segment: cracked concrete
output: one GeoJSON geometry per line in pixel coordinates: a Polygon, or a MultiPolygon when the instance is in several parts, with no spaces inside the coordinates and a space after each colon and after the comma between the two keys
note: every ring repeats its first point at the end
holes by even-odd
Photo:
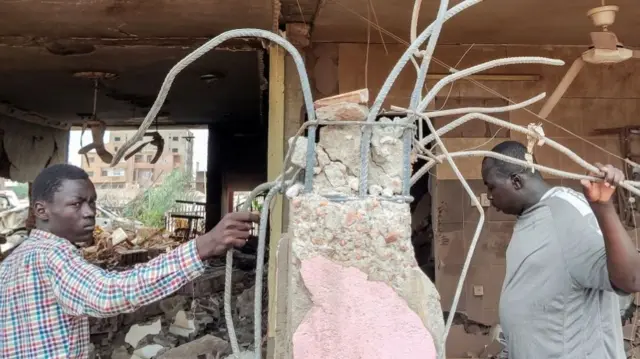
{"type": "MultiPolygon", "coordinates": [[[[289,341],[286,345],[290,358],[301,359],[305,350],[295,350],[296,344],[306,346],[310,350],[322,350],[322,346],[313,346],[308,333],[301,330],[301,323],[311,315],[311,309],[321,307],[330,303],[349,315],[356,309],[339,290],[329,297],[312,295],[301,275],[302,268],[311,261],[321,259],[344,268],[357,270],[366,280],[390,289],[397,294],[406,308],[406,312],[389,296],[383,300],[370,302],[381,307],[393,304],[399,313],[412,313],[418,316],[421,324],[431,334],[438,358],[444,358],[444,320],[438,292],[433,284],[417,265],[411,241],[411,216],[408,204],[380,200],[377,195],[401,194],[402,158],[403,154],[402,127],[380,126],[373,127],[371,144],[369,189],[370,197],[342,202],[330,202],[326,196],[336,194],[352,197],[357,195],[360,172],[360,142],[362,135],[361,126],[323,126],[319,132],[320,141],[317,145],[313,192],[308,194],[292,193],[290,205],[289,241],[290,261],[288,270],[287,317],[284,323],[289,341]]],[[[331,108],[322,111],[325,120],[358,121],[363,120],[369,110],[359,104],[345,102],[334,103],[330,100],[319,100],[331,108]],[[335,118],[329,118],[329,113],[334,114],[335,118]]],[[[307,139],[300,136],[295,144],[290,139],[289,144],[295,146],[291,162],[301,168],[305,167],[307,139]]],[[[331,333],[337,338],[343,336],[358,339],[358,333],[340,331],[356,330],[352,326],[347,329],[329,325],[331,333]]],[[[391,341],[399,335],[391,326],[384,326],[381,335],[391,341]]],[[[348,358],[364,357],[370,351],[351,350],[348,358]]],[[[394,345],[416,346],[407,335],[394,345]]],[[[406,118],[384,119],[380,122],[401,123],[406,118]]],[[[335,283],[349,281],[340,274],[335,279],[335,283]]],[[[330,334],[322,330],[312,335],[323,337],[330,334]]],[[[316,272],[325,282],[331,278],[316,272]]],[[[361,102],[362,97],[352,96],[361,102]]],[[[368,328],[362,323],[362,331],[368,328]]],[[[314,273],[307,273],[313,279],[314,273]]],[[[363,343],[371,338],[363,338],[363,343]]]]}
{"type": "MultiPolygon", "coordinates": [[[[362,135],[360,126],[327,126],[320,129],[320,139],[316,146],[316,166],[314,170],[314,193],[322,195],[356,195],[358,190],[360,171],[360,146],[362,135]]],[[[375,126],[372,132],[371,147],[369,163],[369,193],[373,195],[384,195],[389,196],[402,193],[402,127],[385,127],[375,126]]],[[[289,139],[289,146],[294,146],[291,162],[301,168],[305,168],[306,161],[307,137],[298,137],[294,145],[293,139],[289,139]]],[[[397,118],[393,119],[383,118],[379,122],[388,123],[405,123],[407,118],[397,118]]]]}

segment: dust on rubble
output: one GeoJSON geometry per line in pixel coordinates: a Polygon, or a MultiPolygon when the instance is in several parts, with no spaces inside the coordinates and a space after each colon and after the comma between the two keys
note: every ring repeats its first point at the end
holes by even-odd
{"type": "MultiPolygon", "coordinates": [[[[152,359],[197,359],[201,358],[220,359],[232,355],[224,315],[224,260],[220,258],[208,262],[208,268],[204,274],[169,297],[141,308],[135,312],[110,318],[90,318],[90,329],[92,346],[91,359],[152,359]]],[[[157,228],[139,228],[134,231],[119,229],[110,232],[98,226],[94,232],[94,244],[82,249],[85,260],[108,270],[123,271],[174,249],[186,241],[182,238],[157,228]]],[[[256,255],[240,253],[234,253],[234,269],[232,277],[232,313],[236,332],[241,350],[253,350],[253,316],[256,255]]],[[[263,296],[263,333],[266,333],[267,313],[266,296],[263,296]]]]}

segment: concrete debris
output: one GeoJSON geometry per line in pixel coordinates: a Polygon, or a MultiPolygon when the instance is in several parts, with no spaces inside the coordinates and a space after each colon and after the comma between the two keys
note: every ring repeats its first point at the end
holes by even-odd
{"type": "Polygon", "coordinates": [[[244,291],[237,297],[236,304],[236,312],[240,318],[246,318],[253,317],[255,292],[255,288],[251,287],[244,291]]]}
{"type": "Polygon", "coordinates": [[[96,226],[94,233],[94,241],[93,245],[83,248],[83,254],[85,259],[90,262],[106,269],[126,269],[137,263],[144,262],[177,247],[184,242],[182,238],[172,236],[163,229],[139,227],[133,231],[117,228],[113,233],[100,226],[96,226]]]}
{"type": "MultiPolygon", "coordinates": [[[[361,167],[360,154],[360,145],[362,138],[362,130],[360,126],[325,126],[320,129],[319,141],[316,145],[316,165],[314,169],[314,192],[322,196],[337,195],[356,195],[359,188],[359,179],[361,167]]],[[[403,128],[398,126],[375,126],[372,131],[371,148],[369,162],[369,188],[370,194],[378,196],[391,196],[402,193],[402,185],[403,163],[402,159],[403,149],[403,128]]],[[[294,146],[291,161],[294,165],[304,169],[306,165],[307,137],[298,137],[293,145],[293,138],[289,140],[289,146],[294,146]]],[[[381,118],[379,122],[397,125],[406,123],[407,118],[381,118]]],[[[337,106],[346,111],[354,104],[344,103],[333,104],[322,109],[333,109],[337,106]]],[[[345,120],[340,118],[333,118],[337,120],[345,120]]],[[[295,197],[293,193],[288,197],[295,197]]]]}
{"type": "Polygon", "coordinates": [[[301,194],[305,186],[301,183],[295,183],[287,189],[285,193],[286,197],[291,199],[292,198],[296,197],[300,194],[301,194]]]}
{"type": "Polygon", "coordinates": [[[317,109],[316,112],[317,119],[321,121],[362,121],[366,119],[369,113],[368,108],[362,105],[350,103],[338,103],[338,104],[322,107],[317,109]]]}
{"type": "Polygon", "coordinates": [[[127,234],[122,228],[118,228],[112,233],[110,238],[111,240],[111,246],[115,246],[123,242],[128,239],[128,235],[127,234]]]}
{"type": "Polygon", "coordinates": [[[200,356],[209,354],[216,358],[230,353],[230,346],[228,342],[219,338],[209,335],[205,335],[205,336],[170,350],[160,355],[157,359],[199,359],[200,356]]]}
{"type": "Polygon", "coordinates": [[[125,342],[133,347],[137,347],[140,341],[148,335],[152,335],[159,334],[161,330],[161,323],[160,318],[152,323],[147,325],[137,324],[133,325],[130,329],[125,338],[125,342]]]}
{"type": "Polygon", "coordinates": [[[160,301],[159,304],[160,309],[165,313],[165,319],[168,320],[175,318],[179,311],[181,311],[185,306],[187,302],[186,298],[182,296],[171,296],[173,297],[166,298],[160,301]]]}
{"type": "Polygon", "coordinates": [[[115,348],[112,353],[111,355],[111,359],[130,359],[131,355],[124,346],[120,346],[116,348],[115,348]]]}
{"type": "MultiPolygon", "coordinates": [[[[219,359],[229,354],[228,336],[223,308],[224,282],[224,265],[223,258],[211,260],[207,272],[173,295],[139,309],[135,313],[124,314],[111,318],[90,318],[91,341],[96,347],[96,358],[132,359],[153,358],[204,358],[219,359]],[[182,356],[184,352],[193,353],[193,356],[182,356]],[[208,352],[197,348],[206,347],[208,352]]],[[[233,272],[232,293],[232,313],[240,347],[245,350],[253,347],[253,305],[255,276],[252,268],[245,271],[237,269],[233,272]]],[[[263,330],[266,334],[267,312],[266,294],[263,298],[263,330]]]]}
{"type": "Polygon", "coordinates": [[[226,357],[225,359],[251,359],[255,358],[255,352],[253,351],[245,351],[241,352],[237,355],[231,355],[226,357]]]}
{"type": "Polygon", "coordinates": [[[188,317],[193,315],[188,315],[186,311],[180,310],[176,315],[173,324],[170,326],[169,331],[172,334],[184,337],[189,337],[195,333],[197,329],[195,323],[194,319],[188,317]]]}
{"type": "Polygon", "coordinates": [[[132,355],[131,359],[150,359],[155,358],[158,353],[165,349],[162,345],[155,344],[151,344],[143,347],[134,351],[133,355],[132,355]]]}

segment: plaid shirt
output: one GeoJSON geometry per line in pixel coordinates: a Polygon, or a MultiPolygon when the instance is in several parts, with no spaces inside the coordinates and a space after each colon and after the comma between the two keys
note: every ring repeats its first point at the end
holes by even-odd
{"type": "Polygon", "coordinates": [[[68,241],[43,231],[32,230],[29,237],[0,264],[0,358],[57,359],[88,358],[89,332],[88,317],[107,317],[134,311],[142,306],[166,297],[204,272],[204,266],[197,254],[195,242],[191,241],[175,250],[125,272],[107,272],[85,261],[79,250],[68,241]]]}

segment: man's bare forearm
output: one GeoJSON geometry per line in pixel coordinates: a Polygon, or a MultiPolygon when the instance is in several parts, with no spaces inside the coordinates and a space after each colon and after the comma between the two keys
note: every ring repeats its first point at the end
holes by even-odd
{"type": "Polygon", "coordinates": [[[604,238],[607,258],[607,267],[609,274],[609,278],[615,287],[628,293],[631,293],[640,291],[640,255],[631,240],[615,209],[614,205],[610,201],[605,203],[592,203],[591,206],[596,217],[604,238]]]}

